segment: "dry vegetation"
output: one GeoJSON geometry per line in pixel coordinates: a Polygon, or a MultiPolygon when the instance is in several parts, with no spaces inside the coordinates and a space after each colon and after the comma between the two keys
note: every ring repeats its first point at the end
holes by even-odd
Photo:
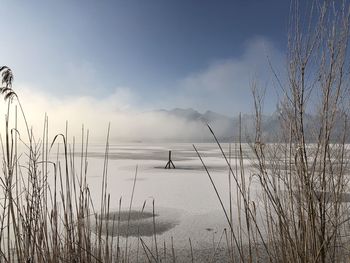
{"type": "MultiPolygon", "coordinates": [[[[336,262],[349,261],[350,235],[348,146],[349,76],[348,40],[349,34],[349,6],[346,2],[315,1],[307,16],[301,14],[297,1],[292,2],[286,79],[272,69],[284,97],[280,105],[281,133],[275,144],[265,144],[262,136],[261,123],[263,96],[255,85],[253,91],[256,113],[256,136],[252,145],[254,170],[244,170],[242,145],[238,142],[235,148],[239,157],[234,166],[217,141],[228,167],[229,206],[225,206],[224,197],[216,190],[215,183],[211,180],[225,214],[229,228],[224,232],[227,248],[228,260],[235,262],[336,262]],[[306,111],[311,111],[318,115],[318,121],[313,127],[312,143],[306,143],[304,120],[306,111]],[[342,131],[335,131],[335,122],[343,125],[342,131]],[[259,186],[259,194],[253,193],[252,184],[259,186]]],[[[109,145],[107,135],[104,165],[102,172],[101,204],[93,205],[86,180],[87,165],[88,133],[83,128],[80,144],[80,156],[76,156],[75,141],[68,145],[67,133],[58,135],[51,140],[48,135],[48,117],[44,121],[42,139],[37,142],[28,124],[18,97],[12,89],[13,74],[9,68],[1,66],[2,90],[8,108],[5,120],[5,133],[1,136],[2,156],[2,175],[0,179],[0,262],[127,262],[136,255],[129,255],[128,244],[122,250],[118,237],[112,237],[106,229],[119,227],[120,213],[109,214],[109,197],[106,192],[109,145]],[[23,119],[27,129],[23,133],[17,130],[17,119],[23,119]],[[19,106],[19,115],[13,101],[19,106]],[[19,154],[19,145],[25,149],[19,154]],[[101,220],[112,217],[116,220],[101,220]],[[54,184],[49,184],[49,176],[54,184]]],[[[158,247],[157,237],[154,233],[154,243],[151,248],[139,237],[140,251],[144,252],[144,259],[151,262],[175,261],[174,248],[169,248],[169,256],[158,247]]],[[[191,261],[195,259],[190,245],[191,261]]],[[[205,168],[205,163],[195,148],[205,168]]],[[[210,171],[206,169],[208,175],[211,179],[210,171]]]]}
{"type": "MultiPolygon", "coordinates": [[[[103,197],[100,211],[94,211],[90,197],[89,189],[86,182],[88,136],[83,129],[82,134],[80,163],[75,165],[74,142],[70,147],[66,141],[67,135],[59,134],[50,142],[48,136],[48,118],[45,117],[42,139],[37,141],[28,125],[18,97],[12,89],[13,72],[7,66],[0,69],[3,87],[1,91],[8,105],[5,123],[5,138],[1,138],[3,171],[1,179],[0,228],[0,262],[110,262],[112,257],[111,250],[112,243],[108,242],[108,236],[101,237],[102,220],[98,220],[97,213],[108,216],[108,202],[104,184],[102,188],[103,197]],[[23,118],[26,126],[26,134],[21,134],[17,129],[18,118],[23,118]],[[13,100],[18,105],[22,114],[21,117],[17,116],[17,106],[12,105],[13,100]],[[54,183],[49,185],[49,176],[54,183]],[[21,153],[17,152],[19,148],[24,149],[21,153]],[[14,127],[10,127],[10,123],[14,123],[14,127]],[[95,216],[96,220],[88,220],[95,216]],[[58,143],[59,139],[63,143],[58,143]]],[[[102,173],[105,180],[107,170],[107,159],[102,173]]],[[[107,137],[106,151],[106,159],[108,154],[108,139],[107,137]]]]}
{"type": "MultiPolygon", "coordinates": [[[[348,49],[349,27],[349,4],[341,1],[314,1],[308,15],[302,14],[297,1],[293,1],[291,7],[290,31],[287,59],[287,77],[282,77],[272,68],[283,97],[280,103],[280,133],[274,144],[265,144],[261,129],[263,94],[253,83],[253,92],[256,114],[256,135],[251,147],[254,154],[253,161],[255,169],[247,172],[241,161],[238,165],[240,169],[235,170],[231,167],[228,157],[222,152],[230,171],[230,205],[229,210],[222,206],[231,229],[228,241],[232,261],[246,262],[349,262],[350,258],[349,167],[349,149],[346,143],[349,139],[349,58],[348,49]],[[312,127],[312,139],[307,144],[304,121],[307,111],[317,114],[317,122],[312,127]],[[253,184],[258,184],[260,189],[257,197],[250,188],[253,184]],[[232,195],[237,192],[237,204],[232,201],[232,195]],[[234,226],[235,217],[231,214],[238,215],[238,227],[234,226]],[[336,128],[341,123],[342,129],[336,128]]],[[[217,193],[221,203],[222,197],[217,193]]],[[[240,153],[242,148],[238,146],[240,153]]]]}

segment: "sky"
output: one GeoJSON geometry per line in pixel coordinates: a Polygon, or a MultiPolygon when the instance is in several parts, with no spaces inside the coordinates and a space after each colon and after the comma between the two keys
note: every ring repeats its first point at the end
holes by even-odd
{"type": "Polygon", "coordinates": [[[15,76],[14,89],[22,98],[23,103],[36,116],[41,112],[48,112],[56,116],[54,111],[71,108],[73,112],[79,112],[75,118],[84,122],[84,116],[97,107],[105,112],[147,112],[159,109],[186,108],[193,108],[201,112],[210,110],[230,116],[243,112],[247,113],[253,111],[250,85],[255,79],[261,88],[266,88],[265,111],[270,112],[275,110],[278,93],[268,60],[277,71],[284,67],[288,27],[289,1],[273,0],[131,0],[126,1],[118,0],[62,0],[0,1],[0,16],[2,21],[0,51],[1,64],[11,67],[15,76]],[[84,101],[85,108],[78,103],[84,101]]]}

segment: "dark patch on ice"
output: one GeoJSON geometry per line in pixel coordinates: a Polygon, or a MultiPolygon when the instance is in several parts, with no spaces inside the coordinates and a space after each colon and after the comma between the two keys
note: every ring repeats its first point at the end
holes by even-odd
{"type": "MultiPolygon", "coordinates": [[[[125,222],[119,224],[119,229],[116,221],[113,228],[113,226],[112,222],[109,223],[107,227],[108,227],[108,232],[113,236],[118,236],[118,235],[123,237],[130,236],[136,237],[141,236],[153,236],[155,232],[157,234],[161,234],[171,229],[177,225],[176,223],[172,222],[157,222],[156,220],[155,229],[152,221],[146,221],[140,220],[138,221],[130,221],[129,225],[125,222]]],[[[104,228],[104,233],[106,230],[106,228],[104,228]]]]}
{"type": "MultiPolygon", "coordinates": [[[[176,163],[175,162],[176,169],[174,170],[183,170],[196,171],[200,171],[204,170],[204,167],[201,165],[196,165],[192,166],[188,165],[184,166],[180,165],[176,165],[176,163]]],[[[228,166],[207,166],[208,170],[215,171],[223,171],[228,170],[228,166]]],[[[156,166],[153,168],[158,169],[164,169],[164,166],[156,166]]],[[[173,170],[175,169],[171,169],[169,170],[173,170]]]]}
{"type": "MultiPolygon", "coordinates": [[[[125,150],[118,150],[110,151],[108,157],[113,160],[151,160],[168,161],[168,149],[127,149],[125,150]]],[[[181,149],[179,150],[173,149],[172,154],[172,161],[183,161],[187,160],[198,159],[197,153],[193,150],[185,150],[181,149]]],[[[222,153],[218,150],[207,150],[201,146],[199,150],[202,157],[205,158],[209,157],[216,158],[223,158],[222,153]]],[[[92,151],[88,152],[88,158],[105,158],[104,152],[92,151]]],[[[240,158],[242,157],[231,153],[232,160],[236,158],[240,158]]],[[[229,158],[229,153],[225,151],[225,155],[229,158]]],[[[243,159],[251,158],[245,155],[244,154],[243,159]]]]}
{"type": "MultiPolygon", "coordinates": [[[[105,216],[101,219],[106,220],[113,220],[117,221],[118,220],[121,222],[127,221],[130,217],[130,221],[143,219],[152,218],[153,216],[153,213],[149,212],[144,212],[133,210],[129,211],[119,211],[111,212],[108,214],[108,218],[107,216],[105,216]]],[[[159,215],[157,214],[154,215],[156,217],[159,215]]]]}
{"type": "MultiPolygon", "coordinates": [[[[142,152],[125,152],[109,153],[109,156],[108,156],[110,160],[155,160],[164,161],[168,160],[168,151],[146,151],[142,152]]],[[[176,161],[182,161],[187,160],[195,155],[191,154],[174,154],[173,156],[173,160],[176,161]]],[[[91,152],[88,154],[89,158],[104,158],[104,154],[103,154],[96,152],[91,152]]]]}
{"type": "Polygon", "coordinates": [[[169,209],[163,209],[160,214],[157,209],[157,213],[153,215],[153,213],[149,211],[140,211],[134,210],[130,211],[130,218],[129,215],[129,211],[126,210],[122,211],[115,211],[110,213],[108,217],[101,218],[104,220],[102,232],[105,234],[107,233],[112,236],[119,236],[123,237],[130,236],[136,237],[141,236],[151,236],[155,234],[161,234],[171,229],[176,226],[179,222],[176,213],[175,213],[169,209]],[[154,225],[153,219],[156,223],[154,225]]]}

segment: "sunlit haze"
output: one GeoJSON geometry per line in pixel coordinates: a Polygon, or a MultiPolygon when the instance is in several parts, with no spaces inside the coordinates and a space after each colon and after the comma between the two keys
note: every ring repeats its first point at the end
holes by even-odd
{"type": "Polygon", "coordinates": [[[47,112],[53,132],[63,129],[67,119],[73,132],[79,131],[82,124],[90,128],[92,134],[102,137],[110,121],[115,137],[137,139],[157,137],[171,138],[177,129],[186,125],[188,134],[180,135],[186,138],[203,129],[196,124],[189,124],[175,118],[170,119],[154,111],[178,108],[186,109],[191,108],[202,113],[209,110],[231,117],[236,116],[239,112],[252,113],[251,83],[256,80],[259,86],[266,90],[264,109],[268,114],[275,111],[278,93],[272,68],[278,73],[285,63],[285,55],[289,8],[289,1],[157,1],[2,1],[0,12],[2,20],[2,37],[0,52],[1,62],[13,70],[15,77],[13,88],[19,95],[31,125],[39,129],[47,112]]]}

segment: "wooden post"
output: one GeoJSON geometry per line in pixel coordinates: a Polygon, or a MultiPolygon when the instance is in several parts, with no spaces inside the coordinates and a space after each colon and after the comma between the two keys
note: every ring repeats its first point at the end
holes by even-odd
{"type": "Polygon", "coordinates": [[[169,169],[174,168],[175,170],[175,165],[173,163],[171,159],[171,152],[169,149],[169,159],[165,167],[165,169],[169,169]]]}

